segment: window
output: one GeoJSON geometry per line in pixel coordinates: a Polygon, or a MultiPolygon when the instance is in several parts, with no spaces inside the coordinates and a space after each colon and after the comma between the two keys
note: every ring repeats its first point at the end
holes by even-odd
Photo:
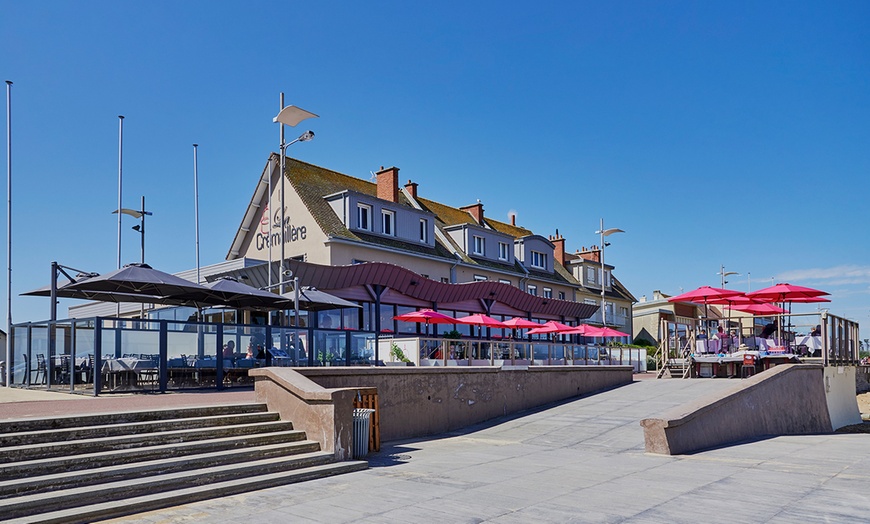
{"type": "Polygon", "coordinates": [[[440,281],[442,282],[440,283],[450,283],[450,279],[447,277],[441,277],[440,281]]]}
{"type": "Polygon", "coordinates": [[[537,296],[537,286],[533,285],[528,285],[528,293],[532,295],[537,296]]]}
{"type": "Polygon", "coordinates": [[[358,218],[357,227],[360,229],[370,231],[372,227],[371,222],[371,213],[372,209],[371,206],[364,204],[358,204],[358,218]]]}
{"type": "Polygon", "coordinates": [[[420,241],[428,244],[428,220],[424,218],[420,218],[420,241]]]}
{"type": "Polygon", "coordinates": [[[499,242],[499,259],[502,260],[509,260],[509,246],[508,244],[503,242],[499,242]]]}
{"type": "Polygon", "coordinates": [[[512,285],[512,283],[510,280],[504,279],[499,279],[499,283],[510,285],[512,285]]]}
{"type": "Polygon", "coordinates": [[[595,283],[597,279],[596,278],[596,268],[589,266],[587,267],[586,268],[586,277],[587,283],[595,283]]]}
{"type": "Polygon", "coordinates": [[[610,279],[610,272],[606,270],[605,270],[603,274],[603,276],[602,280],[604,284],[605,287],[610,287],[611,284],[610,279]]]}
{"type": "Polygon", "coordinates": [[[395,212],[388,210],[382,210],[382,233],[389,236],[395,236],[395,212]]]}
{"type": "Polygon", "coordinates": [[[623,306],[620,306],[619,309],[619,314],[623,316],[624,317],[628,317],[628,308],[623,306]]]}
{"type": "Polygon", "coordinates": [[[543,297],[548,299],[552,298],[552,289],[550,288],[545,288],[547,287],[543,288],[543,297]]]}
{"type": "Polygon", "coordinates": [[[486,281],[489,279],[485,276],[481,275],[476,275],[476,273],[473,277],[474,281],[486,281]]]}
{"type": "Polygon", "coordinates": [[[535,251],[531,251],[531,266],[537,268],[543,269],[547,269],[547,254],[535,251]]]}
{"type": "Polygon", "coordinates": [[[473,236],[473,254],[478,255],[485,255],[485,245],[484,238],[479,236],[473,236]]]}
{"type": "Polygon", "coordinates": [[[558,294],[559,301],[560,300],[564,300],[566,299],[566,295],[565,292],[560,291],[558,294]]]}

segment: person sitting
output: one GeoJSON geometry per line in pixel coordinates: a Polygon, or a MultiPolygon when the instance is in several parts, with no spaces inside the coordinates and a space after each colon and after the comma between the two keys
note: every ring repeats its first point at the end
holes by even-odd
{"type": "Polygon", "coordinates": [[[777,328],[776,322],[766,324],[761,333],[760,338],[765,339],[771,338],[772,335],[776,332],[777,328]]]}
{"type": "Polygon", "coordinates": [[[818,325],[811,331],[810,336],[821,336],[821,327],[822,326],[818,325]]]}
{"type": "Polygon", "coordinates": [[[263,341],[260,337],[256,336],[251,336],[247,350],[246,359],[266,359],[265,351],[265,347],[263,341]]]}
{"type": "Polygon", "coordinates": [[[235,343],[231,340],[227,341],[223,348],[222,354],[224,358],[228,359],[232,359],[234,357],[235,349],[235,343]]]}

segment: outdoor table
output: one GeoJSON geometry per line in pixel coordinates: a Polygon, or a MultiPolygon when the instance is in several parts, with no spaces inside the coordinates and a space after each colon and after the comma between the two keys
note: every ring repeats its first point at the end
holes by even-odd
{"type": "Polygon", "coordinates": [[[764,371],[779,364],[796,363],[800,361],[797,355],[783,352],[771,353],[760,351],[739,351],[734,353],[722,355],[693,355],[691,359],[694,366],[696,376],[708,376],[701,370],[709,366],[711,370],[710,377],[734,377],[739,376],[739,368],[743,363],[745,354],[755,356],[756,365],[760,365],[764,371]]]}
{"type": "Polygon", "coordinates": [[[140,387],[139,381],[140,375],[152,376],[157,370],[157,364],[152,360],[144,360],[136,358],[120,358],[116,359],[104,359],[101,368],[103,374],[107,377],[107,383],[112,390],[116,390],[122,387],[140,387]]]}
{"type": "Polygon", "coordinates": [[[795,338],[795,347],[804,346],[808,349],[808,351],[811,356],[815,354],[815,352],[822,349],[822,343],[821,336],[816,336],[807,335],[803,336],[799,336],[795,338]]]}

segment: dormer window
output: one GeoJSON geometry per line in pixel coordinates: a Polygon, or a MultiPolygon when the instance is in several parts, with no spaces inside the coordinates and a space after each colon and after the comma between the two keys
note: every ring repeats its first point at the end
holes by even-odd
{"type": "Polygon", "coordinates": [[[367,231],[371,231],[372,227],[371,220],[372,209],[370,205],[360,203],[357,208],[358,212],[358,220],[357,224],[358,228],[367,231]]]}
{"type": "Polygon", "coordinates": [[[542,269],[547,269],[547,254],[535,251],[531,251],[531,266],[535,268],[542,269]]]}
{"type": "Polygon", "coordinates": [[[473,236],[473,254],[483,256],[485,256],[485,244],[484,237],[477,236],[473,236]]]}
{"type": "Polygon", "coordinates": [[[429,239],[428,230],[428,220],[421,217],[420,222],[420,242],[428,244],[429,239]]]}
{"type": "Polygon", "coordinates": [[[505,261],[509,260],[509,244],[503,242],[499,242],[499,260],[505,261]]]}
{"type": "Polygon", "coordinates": [[[382,210],[382,234],[390,236],[395,236],[395,212],[388,210],[382,210]]]}

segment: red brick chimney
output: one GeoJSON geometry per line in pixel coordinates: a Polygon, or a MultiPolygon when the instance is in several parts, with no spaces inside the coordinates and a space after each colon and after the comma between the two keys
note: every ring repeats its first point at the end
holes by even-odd
{"type": "Polygon", "coordinates": [[[600,248],[595,245],[591,245],[588,249],[584,246],[577,254],[585,260],[596,262],[600,262],[600,248]]]}
{"type": "Polygon", "coordinates": [[[398,176],[399,168],[393,167],[385,169],[381,165],[381,170],[376,173],[377,185],[377,197],[381,199],[393,202],[398,202],[398,185],[399,181],[398,176]]]}
{"type": "Polygon", "coordinates": [[[407,184],[404,185],[405,189],[411,196],[415,201],[417,198],[417,192],[418,184],[413,182],[409,179],[407,184]]]}
{"type": "Polygon", "coordinates": [[[516,215],[517,214],[514,213],[510,214],[510,218],[511,224],[512,226],[516,226],[516,215]]]}
{"type": "Polygon", "coordinates": [[[484,217],[484,211],[482,203],[478,200],[476,204],[460,207],[460,210],[468,212],[475,219],[478,224],[482,224],[484,217]]]}
{"type": "Polygon", "coordinates": [[[557,229],[555,236],[551,235],[549,239],[554,245],[554,259],[560,263],[564,265],[565,263],[565,240],[559,233],[557,229]]]}

